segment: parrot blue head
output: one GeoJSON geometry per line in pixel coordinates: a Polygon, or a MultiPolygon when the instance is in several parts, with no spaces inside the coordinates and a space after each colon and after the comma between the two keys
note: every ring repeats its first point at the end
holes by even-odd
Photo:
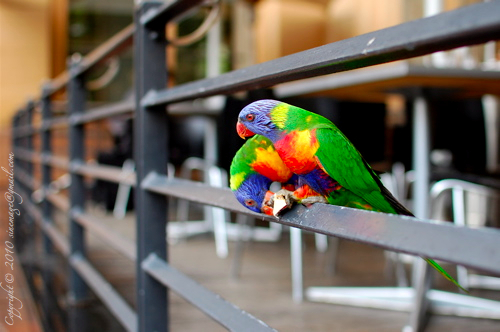
{"type": "Polygon", "coordinates": [[[287,104],[275,100],[267,99],[263,99],[252,103],[243,108],[240,112],[238,117],[237,130],[239,136],[243,138],[249,137],[255,134],[263,135],[273,141],[279,138],[281,131],[271,113],[278,105],[282,104],[288,106],[287,104]]]}
{"type": "Polygon", "coordinates": [[[254,173],[247,176],[245,180],[239,185],[237,189],[233,191],[237,199],[242,205],[251,210],[258,213],[264,212],[264,213],[268,214],[268,207],[263,204],[271,182],[268,178],[258,173],[254,173]]]}

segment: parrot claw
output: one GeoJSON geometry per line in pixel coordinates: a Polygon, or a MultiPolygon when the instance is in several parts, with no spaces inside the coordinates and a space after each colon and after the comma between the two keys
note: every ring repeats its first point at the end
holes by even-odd
{"type": "Polygon", "coordinates": [[[311,207],[314,203],[323,203],[328,204],[328,201],[322,196],[313,196],[309,197],[302,199],[301,204],[302,204],[307,207],[311,207]]]}
{"type": "Polygon", "coordinates": [[[286,210],[291,208],[296,201],[297,203],[297,199],[294,197],[293,192],[289,191],[285,189],[281,189],[273,195],[273,196],[270,200],[271,203],[272,201],[273,209],[273,213],[275,217],[279,217],[280,214],[286,210]]]}

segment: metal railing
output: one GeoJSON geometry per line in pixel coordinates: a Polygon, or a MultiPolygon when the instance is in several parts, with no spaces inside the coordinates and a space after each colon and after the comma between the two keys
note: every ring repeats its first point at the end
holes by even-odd
{"type": "MultiPolygon", "coordinates": [[[[69,330],[80,331],[85,328],[85,316],[80,304],[87,299],[90,287],[128,331],[168,331],[168,289],[175,291],[228,329],[236,331],[268,331],[272,328],[197,284],[168,263],[166,232],[167,215],[165,195],[213,206],[310,231],[357,241],[383,248],[441,260],[493,273],[500,274],[500,255],[496,255],[500,233],[495,230],[480,230],[457,227],[449,223],[357,210],[330,205],[317,204],[310,208],[299,206],[278,219],[249,212],[237,203],[229,189],[217,188],[191,181],[167,177],[169,113],[164,111],[170,104],[197,98],[267,87],[280,83],[398,60],[462,46],[482,43],[500,38],[500,2],[495,1],[479,4],[359,36],[214,77],[167,88],[165,24],[179,15],[204,3],[200,1],[175,1],[166,3],[143,1],[137,5],[134,25],[128,27],[86,57],[73,57],[69,71],[46,84],[39,99],[29,103],[13,118],[13,150],[15,157],[16,188],[25,200],[22,205],[26,222],[32,220],[44,233],[44,250],[49,253],[55,248],[67,259],[70,269],[69,277],[70,301],[69,330]],[[127,183],[135,186],[137,239],[135,244],[112,232],[85,211],[84,176],[119,183],[125,181],[121,168],[86,163],[84,145],[85,133],[84,124],[104,118],[134,112],[135,175],[127,177],[127,183]],[[124,101],[86,110],[85,72],[90,68],[133,44],[135,61],[135,102],[124,101]],[[85,230],[106,239],[107,243],[136,262],[137,311],[133,309],[86,258],[85,230]],[[51,130],[61,126],[68,126],[69,158],[53,156],[51,146],[51,130]],[[51,168],[59,168],[71,173],[69,197],[50,191],[51,168]],[[66,116],[52,118],[51,95],[64,88],[68,91],[68,111],[66,116]],[[67,212],[70,230],[68,239],[53,224],[53,209],[67,212]],[[33,126],[34,104],[38,102],[42,110],[41,126],[33,126]],[[40,206],[31,200],[31,193],[41,189],[43,199],[40,206]],[[33,175],[33,167],[38,164],[42,166],[41,181],[33,175]],[[37,134],[41,137],[41,147],[37,152],[32,141],[37,134]]],[[[47,290],[51,276],[46,272],[44,280],[47,290]]],[[[49,305],[44,305],[45,314],[50,311],[49,305]]]]}

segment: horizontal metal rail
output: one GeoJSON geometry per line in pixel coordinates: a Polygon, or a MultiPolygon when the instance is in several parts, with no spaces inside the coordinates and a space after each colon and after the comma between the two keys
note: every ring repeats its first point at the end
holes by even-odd
{"type": "Polygon", "coordinates": [[[136,177],[135,172],[127,171],[123,171],[121,167],[112,166],[100,164],[71,163],[70,167],[71,171],[81,175],[91,176],[92,177],[112,182],[126,184],[132,186],[136,186],[136,177]]]}
{"type": "Polygon", "coordinates": [[[280,58],[210,78],[188,83],[159,91],[150,91],[141,102],[143,106],[149,107],[220,94],[226,94],[272,86],[279,83],[354,69],[387,62],[394,61],[468,45],[478,44],[497,39],[500,34],[500,2],[492,1],[469,6],[437,15],[405,23],[392,27],[358,36],[280,58]]]}
{"type": "Polygon", "coordinates": [[[99,220],[95,217],[84,213],[79,211],[72,211],[72,214],[76,221],[86,229],[103,240],[109,245],[121,253],[128,258],[134,261],[136,260],[136,249],[135,251],[136,243],[128,239],[121,235],[111,228],[106,226],[99,220]]]}
{"type": "MultiPolygon", "coordinates": [[[[134,32],[135,28],[133,23],[122,30],[83,58],[77,71],[75,71],[75,75],[79,75],[93,66],[100,63],[113,56],[122,53],[124,49],[128,48],[132,45],[134,32]]],[[[48,84],[46,91],[46,96],[51,95],[62,89],[68,84],[70,78],[69,71],[64,71],[48,84]]]]}
{"type": "Polygon", "coordinates": [[[149,28],[156,29],[162,26],[165,26],[166,22],[168,22],[191,9],[203,4],[207,0],[202,0],[180,1],[174,1],[168,2],[156,8],[152,8],[145,13],[140,19],[141,24],[142,24],[149,28]]]}
{"type": "Polygon", "coordinates": [[[52,118],[49,120],[44,120],[40,126],[40,130],[47,130],[52,129],[63,128],[67,126],[68,124],[68,120],[66,116],[57,116],[59,117],[52,118]]]}
{"type": "Polygon", "coordinates": [[[137,316],[135,312],[123,298],[101,274],[81,255],[75,253],[70,256],[69,261],[71,265],[79,274],[118,320],[126,329],[128,331],[137,331],[137,316]]]}
{"type": "Polygon", "coordinates": [[[14,148],[13,152],[16,158],[20,160],[26,161],[34,163],[39,163],[40,161],[40,154],[37,152],[26,148],[22,148],[18,147],[14,148]]]}
{"type": "Polygon", "coordinates": [[[13,137],[17,138],[26,137],[34,135],[38,133],[38,129],[30,125],[23,125],[25,126],[21,126],[14,129],[13,137]]]}
{"type": "Polygon", "coordinates": [[[83,58],[78,67],[78,69],[75,73],[75,75],[79,75],[90,68],[100,63],[113,56],[123,53],[124,50],[131,47],[133,42],[133,38],[135,30],[134,24],[130,24],[91,52],[83,58]]]}
{"type": "Polygon", "coordinates": [[[179,179],[170,179],[166,176],[154,173],[150,173],[140,186],[153,192],[193,201],[198,203],[210,205],[253,216],[265,220],[299,228],[305,230],[361,242],[390,250],[394,250],[419,256],[441,260],[478,269],[495,274],[500,274],[500,257],[497,253],[500,230],[488,229],[487,231],[456,226],[448,222],[425,220],[409,217],[322,204],[315,204],[309,208],[299,205],[278,219],[260,214],[250,212],[239,204],[229,189],[212,187],[202,183],[179,179]],[[465,245],[474,242],[474,246],[465,245]]]}
{"type": "Polygon", "coordinates": [[[63,256],[67,258],[70,254],[70,247],[69,242],[64,234],[59,230],[51,223],[47,221],[43,220],[38,220],[37,223],[42,230],[50,239],[52,243],[63,256]]]}
{"type": "Polygon", "coordinates": [[[61,211],[64,212],[68,212],[70,209],[70,204],[69,199],[65,196],[61,194],[53,193],[48,193],[45,195],[45,199],[47,199],[50,203],[61,211]]]}
{"type": "Polygon", "coordinates": [[[69,159],[66,157],[51,155],[53,154],[42,153],[40,156],[40,162],[43,164],[48,165],[62,169],[69,169],[69,159]]]}
{"type": "MultiPolygon", "coordinates": [[[[135,312],[123,298],[91,264],[80,254],[71,254],[69,241],[66,236],[51,223],[47,221],[43,221],[42,215],[38,207],[28,200],[23,203],[26,207],[26,210],[34,219],[37,225],[50,239],[52,243],[64,257],[68,258],[70,263],[108,308],[112,311],[114,315],[128,331],[137,331],[137,317],[135,312]]],[[[75,213],[79,222],[93,232],[101,236],[104,227],[82,214],[75,213]]],[[[125,248],[126,245],[133,249],[135,245],[131,245],[122,240],[122,247],[124,255],[130,255],[130,250],[125,248]]],[[[110,232],[116,238],[116,233],[110,232]]],[[[25,191],[22,195],[28,195],[25,191]]]]}
{"type": "Polygon", "coordinates": [[[40,184],[38,180],[33,177],[21,169],[19,169],[15,171],[14,175],[16,180],[17,180],[21,183],[27,187],[32,190],[34,190],[39,187],[40,184]]]}
{"type": "Polygon", "coordinates": [[[231,331],[247,332],[262,331],[276,331],[263,322],[225,300],[218,295],[213,293],[178,271],[165,261],[161,259],[154,254],[150,254],[141,264],[142,268],[157,280],[201,310],[231,331]]]}
{"type": "MultiPolygon", "coordinates": [[[[69,242],[64,234],[59,230],[51,223],[47,221],[43,220],[42,215],[39,208],[28,199],[22,202],[25,207],[26,211],[31,215],[38,227],[49,237],[51,241],[54,245],[64,257],[69,257],[70,253],[70,247],[69,242]]],[[[27,197],[28,193],[20,191],[21,197],[27,197]]]]}
{"type": "Polygon", "coordinates": [[[69,117],[65,116],[61,116],[48,120],[43,121],[39,128],[28,125],[16,128],[14,133],[14,137],[18,138],[35,135],[44,130],[55,129],[61,127],[66,127],[70,124],[83,124],[111,117],[125,114],[129,114],[133,115],[135,104],[133,101],[128,100],[124,101],[113,103],[88,109],[85,113],[73,115],[69,117]]]}
{"type": "Polygon", "coordinates": [[[73,115],[70,117],[69,122],[76,124],[81,124],[99,120],[119,115],[128,114],[133,112],[135,108],[135,102],[127,100],[124,101],[113,103],[102,106],[92,108],[81,114],[73,115]]]}

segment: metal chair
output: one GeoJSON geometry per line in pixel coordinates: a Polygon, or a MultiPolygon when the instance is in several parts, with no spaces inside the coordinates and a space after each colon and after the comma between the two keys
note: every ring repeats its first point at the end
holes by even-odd
{"type": "MultiPolygon", "coordinates": [[[[500,195],[498,191],[489,187],[457,179],[446,179],[437,182],[432,186],[430,194],[433,203],[432,210],[432,215],[433,219],[447,220],[451,218],[455,224],[466,227],[477,228],[491,226],[499,226],[493,220],[498,217],[498,206],[500,195]],[[451,206],[451,216],[446,216],[446,208],[451,206]]],[[[467,288],[478,288],[500,290],[500,278],[482,275],[474,273],[462,266],[457,266],[457,278],[459,283],[467,288]]]]}
{"type": "MultiPolygon", "coordinates": [[[[216,252],[219,257],[224,258],[228,256],[227,229],[226,225],[229,220],[229,213],[223,209],[205,206],[203,208],[203,220],[189,220],[189,201],[183,200],[178,200],[176,212],[177,216],[176,221],[168,223],[168,235],[169,241],[174,242],[180,239],[195,235],[213,231],[216,244],[216,252]]],[[[191,178],[194,171],[196,170],[201,172],[204,182],[216,187],[222,187],[227,186],[228,180],[226,171],[200,158],[190,157],[183,162],[180,171],[180,178],[191,178]]]]}

